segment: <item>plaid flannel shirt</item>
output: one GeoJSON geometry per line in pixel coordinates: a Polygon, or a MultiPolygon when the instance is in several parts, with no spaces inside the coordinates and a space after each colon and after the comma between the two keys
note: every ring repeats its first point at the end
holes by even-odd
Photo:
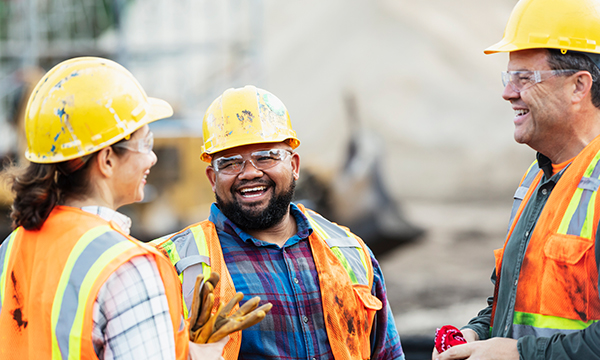
{"type": "MultiPolygon", "coordinates": [[[[235,225],[213,203],[209,220],[215,224],[222,247],[224,258],[236,289],[244,293],[244,302],[255,296],[273,303],[273,308],[262,322],[243,331],[240,359],[334,359],[326,332],[318,276],[308,239],[313,230],[305,216],[293,203],[291,207],[291,213],[297,222],[298,228],[297,234],[287,240],[283,247],[253,238],[235,225]]],[[[387,360],[404,358],[400,340],[387,299],[383,274],[376,259],[370,254],[374,270],[374,281],[372,291],[383,303],[383,308],[376,314],[377,324],[374,335],[372,359],[387,360]]]]}

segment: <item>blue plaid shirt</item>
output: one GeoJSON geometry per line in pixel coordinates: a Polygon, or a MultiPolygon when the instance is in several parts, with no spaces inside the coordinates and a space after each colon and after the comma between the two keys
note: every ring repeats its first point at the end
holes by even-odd
{"type": "MultiPolygon", "coordinates": [[[[215,224],[222,247],[224,258],[236,289],[244,293],[244,302],[255,296],[260,296],[263,302],[270,301],[274,307],[262,322],[243,331],[239,359],[334,359],[326,332],[317,272],[308,239],[313,230],[304,214],[292,203],[291,212],[297,223],[298,233],[287,240],[283,247],[253,238],[235,225],[213,203],[209,220],[215,224]]],[[[387,299],[383,275],[376,259],[370,254],[374,270],[374,281],[372,291],[383,303],[383,307],[376,315],[377,323],[373,345],[372,359],[404,359],[401,343],[387,299]]]]}

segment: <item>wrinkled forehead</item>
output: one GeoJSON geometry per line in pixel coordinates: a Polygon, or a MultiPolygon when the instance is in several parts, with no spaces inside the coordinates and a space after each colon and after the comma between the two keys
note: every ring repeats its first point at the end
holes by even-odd
{"type": "Polygon", "coordinates": [[[507,69],[510,71],[520,71],[543,70],[549,70],[551,69],[548,63],[548,49],[528,49],[526,50],[522,50],[511,52],[509,54],[509,60],[507,69]]]}

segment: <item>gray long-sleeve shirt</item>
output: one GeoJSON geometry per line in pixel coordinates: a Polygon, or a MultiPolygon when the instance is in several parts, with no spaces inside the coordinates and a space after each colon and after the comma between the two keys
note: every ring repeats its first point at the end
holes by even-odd
{"type": "MultiPolygon", "coordinates": [[[[538,153],[538,163],[544,174],[524,209],[513,231],[504,251],[500,281],[497,297],[488,297],[488,306],[484,309],[464,327],[476,331],[481,340],[493,337],[512,337],[512,327],[518,280],[521,267],[530,238],[541,213],[553,189],[563,174],[564,170],[552,176],[552,165],[549,159],[543,155],[538,153]],[[490,334],[490,326],[493,303],[497,302],[493,328],[490,334]]],[[[595,323],[585,329],[568,335],[562,334],[555,334],[550,337],[535,337],[530,335],[519,338],[517,345],[521,359],[530,360],[584,359],[589,360],[600,359],[600,323],[595,323]]],[[[596,264],[600,263],[600,249],[596,241],[595,246],[596,264]]],[[[496,280],[495,268],[491,279],[495,286],[496,280]]],[[[597,226],[597,239],[600,234],[600,227],[597,226]]]]}

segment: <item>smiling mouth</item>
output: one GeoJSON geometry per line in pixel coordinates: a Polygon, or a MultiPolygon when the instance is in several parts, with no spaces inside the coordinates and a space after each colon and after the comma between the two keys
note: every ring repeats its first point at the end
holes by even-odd
{"type": "Polygon", "coordinates": [[[261,195],[267,190],[267,186],[256,186],[254,187],[241,189],[239,192],[244,198],[250,198],[257,197],[261,195]]]}
{"type": "Polygon", "coordinates": [[[516,117],[523,116],[529,113],[529,110],[527,109],[519,109],[515,110],[515,115],[516,117]]]}

